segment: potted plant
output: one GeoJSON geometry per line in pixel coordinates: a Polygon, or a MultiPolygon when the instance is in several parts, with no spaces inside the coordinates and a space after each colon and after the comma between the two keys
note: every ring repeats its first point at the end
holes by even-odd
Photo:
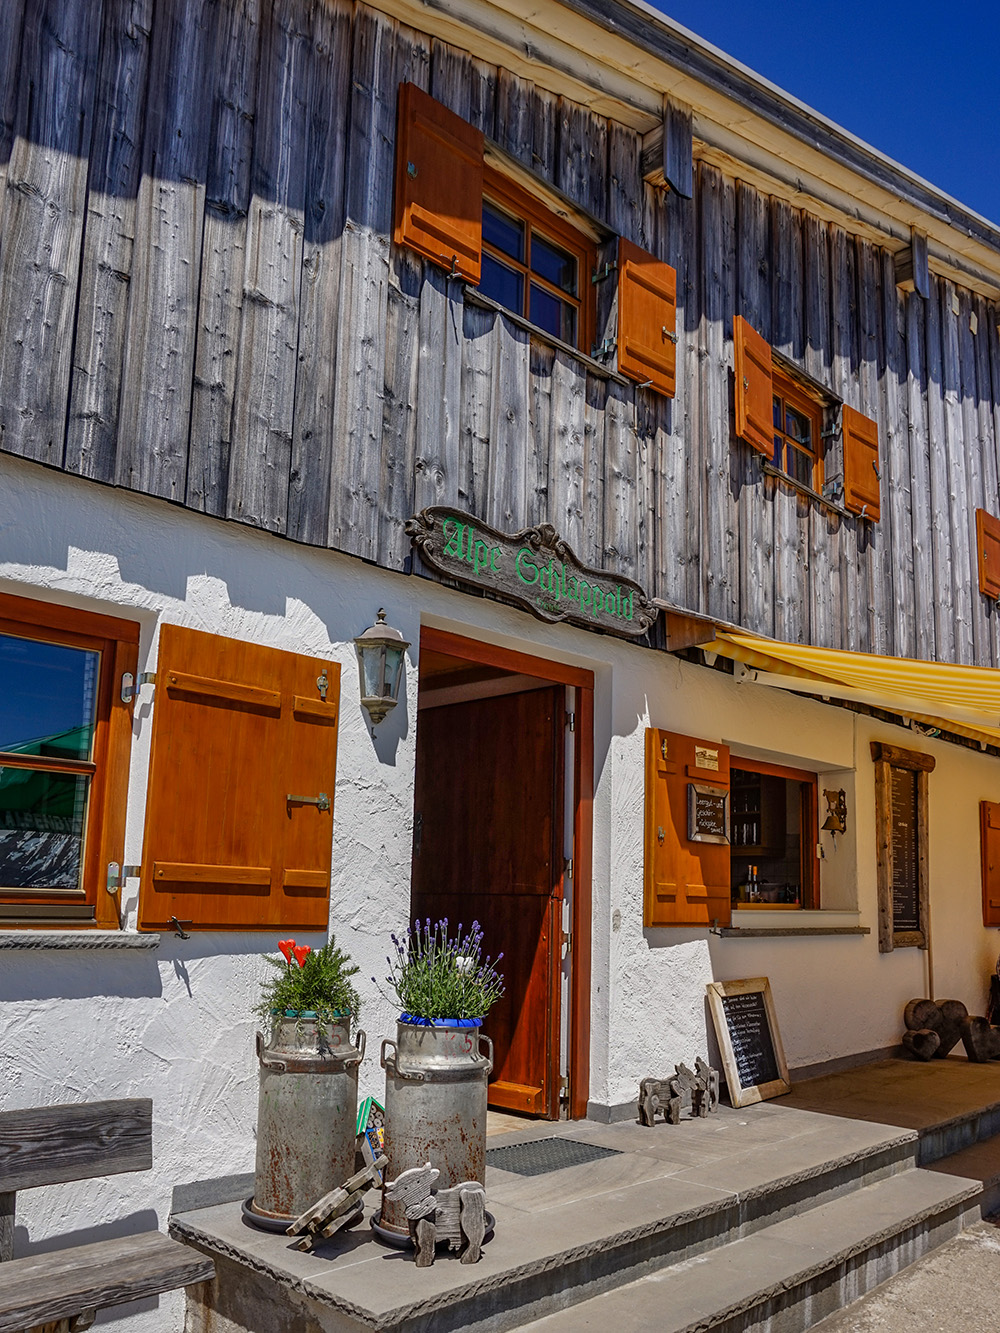
{"type": "MultiPolygon", "coordinates": [[[[493,1064],[492,1042],[480,1030],[484,1018],[505,989],[496,961],[482,955],[483,933],[477,921],[451,934],[447,917],[432,925],[429,919],[415,922],[402,938],[392,935],[393,953],[389,958],[388,994],[401,1008],[395,1040],[383,1040],[380,1060],[386,1072],[385,1125],[386,1179],[395,1179],[403,1170],[429,1162],[440,1171],[438,1188],[447,1188],[465,1181],[485,1182],[487,1083],[493,1064]]],[[[409,1243],[409,1231],[403,1203],[387,1201],[383,1195],[382,1212],[374,1223],[379,1234],[396,1243],[409,1243]]]]}
{"type": "Polygon", "coordinates": [[[263,956],[276,973],[265,982],[255,1011],[269,1035],[255,1034],[260,1073],[254,1196],[245,1210],[254,1223],[282,1230],[316,1201],[354,1173],[358,1067],[365,1051],[365,1033],[357,1028],[357,1045],[352,1045],[351,1030],[359,1015],[360,1001],[352,980],[358,969],[332,938],[318,951],[289,939],[279,941],[280,956],[263,956]]]}

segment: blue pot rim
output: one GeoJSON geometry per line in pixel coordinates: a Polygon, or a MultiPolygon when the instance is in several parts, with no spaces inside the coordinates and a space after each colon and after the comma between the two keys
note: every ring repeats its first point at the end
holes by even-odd
{"type": "Polygon", "coordinates": [[[399,1022],[415,1026],[449,1028],[479,1028],[482,1024],[483,1018],[428,1018],[402,1013],[399,1018],[399,1022]]]}

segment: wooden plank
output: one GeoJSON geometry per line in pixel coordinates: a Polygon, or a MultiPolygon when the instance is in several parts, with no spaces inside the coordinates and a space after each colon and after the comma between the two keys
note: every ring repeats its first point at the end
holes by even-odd
{"type": "Polygon", "coordinates": [[[914,656],[931,661],[938,656],[935,634],[935,602],[933,572],[933,545],[931,499],[931,443],[928,430],[927,395],[928,391],[925,340],[925,302],[907,296],[905,302],[906,340],[906,385],[910,475],[909,482],[909,513],[912,536],[913,588],[914,656]]]}
{"type": "Polygon", "coordinates": [[[485,513],[488,489],[490,434],[490,418],[493,382],[493,329],[498,316],[494,310],[466,302],[464,308],[461,379],[461,400],[459,424],[459,463],[458,494],[467,498],[466,511],[477,514],[485,513]]]}
{"type": "MultiPolygon", "coordinates": [[[[914,657],[916,649],[914,614],[915,581],[913,532],[911,514],[908,407],[905,341],[902,335],[905,296],[895,285],[892,255],[887,251],[881,251],[881,290],[885,353],[881,384],[882,417],[886,428],[880,439],[882,478],[880,489],[882,513],[889,516],[888,539],[884,541],[885,563],[891,573],[891,601],[884,611],[892,625],[892,646],[895,656],[914,657]]],[[[881,595],[884,603],[889,590],[884,588],[881,595]]]]}
{"type": "MultiPolygon", "coordinates": [[[[420,303],[414,505],[417,511],[427,507],[457,501],[461,473],[459,432],[461,415],[464,285],[429,263],[425,268],[420,303]]],[[[521,424],[527,430],[526,412],[521,424]]],[[[502,530],[510,531],[503,523],[497,523],[502,530]]]]}
{"type": "Polygon", "coordinates": [[[649,243],[643,224],[644,193],[639,188],[640,181],[639,164],[640,140],[635,132],[611,121],[608,131],[608,198],[602,214],[613,231],[647,250],[649,243]]]}
{"type": "MultiPolygon", "coordinates": [[[[777,483],[763,475],[752,448],[743,441],[734,446],[738,453],[736,469],[740,494],[740,623],[756,632],[771,636],[774,632],[774,585],[773,552],[774,526],[772,498],[777,483]]],[[[751,187],[737,181],[737,299],[735,308],[767,342],[771,337],[771,307],[770,274],[771,267],[770,218],[767,199],[751,187]]]]}
{"type": "Polygon", "coordinates": [[[20,87],[17,71],[22,67],[22,46],[27,0],[9,0],[0,7],[0,227],[3,223],[7,191],[6,184],[15,134],[15,125],[20,87]]]}
{"type": "MultiPolygon", "coordinates": [[[[880,466],[884,466],[886,434],[891,425],[884,418],[880,402],[880,337],[879,263],[876,250],[868,241],[858,240],[856,246],[857,315],[859,338],[859,359],[857,376],[858,408],[867,417],[878,422],[880,466]]],[[[891,546],[891,517],[885,504],[879,523],[857,522],[859,575],[864,591],[863,603],[859,608],[864,651],[892,654],[891,625],[883,600],[892,586],[891,571],[887,556],[891,546]]]]}
{"type": "Polygon", "coordinates": [[[526,467],[526,525],[553,521],[549,489],[549,463],[553,420],[552,405],[552,387],[555,350],[551,345],[539,339],[532,339],[529,345],[529,429],[525,443],[527,452],[526,467]]]}
{"type": "MultiPolygon", "coordinates": [[[[419,343],[419,300],[390,284],[387,296],[385,381],[381,437],[381,470],[378,487],[378,549],[380,563],[387,568],[403,570],[409,557],[411,544],[404,530],[405,521],[416,511],[414,466],[416,445],[417,359],[419,343]]],[[[464,504],[468,511],[475,512],[471,504],[464,504]]]]}
{"type": "Polygon", "coordinates": [[[201,270],[191,405],[191,426],[185,502],[193,509],[218,516],[226,515],[237,373],[244,302],[247,226],[250,204],[257,79],[260,65],[260,0],[230,0],[216,7],[213,115],[207,162],[201,270]]]}
{"type": "Polygon", "coordinates": [[[612,382],[608,386],[605,404],[605,444],[603,486],[603,511],[604,557],[599,566],[634,578],[636,574],[636,546],[638,514],[637,451],[632,390],[612,382]]]}
{"type": "Polygon", "coordinates": [[[72,360],[72,342],[82,240],[101,26],[86,0],[38,0],[27,7],[17,76],[18,100],[3,210],[3,245],[0,249],[0,440],[5,451],[56,466],[63,465],[72,360]]]}
{"type": "Polygon", "coordinates": [[[915,292],[922,298],[928,298],[930,291],[930,279],[928,261],[928,243],[926,233],[912,228],[910,245],[894,255],[894,282],[902,291],[915,292]]]}
{"type": "Polygon", "coordinates": [[[256,104],[256,124],[243,282],[243,306],[236,377],[227,508],[227,516],[276,533],[286,531],[296,384],[305,200],[307,104],[311,38],[299,0],[273,0],[263,40],[256,104]]]}
{"type": "Polygon", "coordinates": [[[500,314],[495,322],[493,334],[494,365],[489,437],[490,441],[485,521],[504,532],[514,532],[524,525],[527,496],[527,461],[525,454],[528,436],[529,370],[529,335],[500,314]]]}
{"type": "Polygon", "coordinates": [[[302,277],[298,342],[300,355],[296,382],[288,502],[288,535],[313,544],[327,543],[331,477],[336,444],[331,428],[334,404],[341,267],[341,236],[344,219],[344,166],[351,71],[351,9],[346,0],[335,0],[312,8],[310,48],[302,277]]]}
{"type": "MultiPolygon", "coordinates": [[[[819,646],[833,647],[839,636],[839,627],[842,614],[840,564],[842,519],[832,508],[813,503],[810,507],[808,536],[810,573],[809,602],[809,641],[819,646]]],[[[831,339],[829,239],[827,226],[818,219],[803,215],[803,250],[805,277],[803,364],[807,374],[818,383],[830,388],[830,353],[831,339]]],[[[825,485],[832,451],[828,441],[823,445],[825,485]]]]}
{"type": "Polygon", "coordinates": [[[9,1262],[13,1257],[16,1199],[16,1191],[1,1191],[0,1196],[0,1263],[9,1262]]]}
{"type": "MultiPolygon", "coordinates": [[[[975,397],[979,443],[979,456],[984,507],[989,508],[999,496],[1000,479],[998,475],[997,442],[993,409],[996,401],[992,389],[989,346],[991,314],[984,300],[977,296],[972,299],[971,313],[975,320],[976,332],[973,337],[976,371],[976,393],[975,397]]],[[[989,664],[995,667],[1000,665],[1000,619],[991,603],[985,602],[984,607],[987,619],[987,644],[989,651],[989,664]]]]}
{"type": "Polygon", "coordinates": [[[982,456],[988,441],[980,439],[975,345],[971,328],[973,311],[970,292],[960,292],[960,312],[957,319],[963,450],[966,462],[965,496],[966,530],[969,540],[969,582],[970,616],[973,640],[973,662],[986,668],[993,665],[992,640],[988,602],[980,593],[977,544],[972,532],[974,510],[986,507],[982,456]]]}
{"type": "Polygon", "coordinates": [[[664,99],[663,153],[662,168],[665,181],[674,192],[687,199],[693,196],[692,115],[690,107],[668,95],[664,99]]]}
{"type": "Polygon", "coordinates": [[[106,483],[115,479],[119,403],[135,231],[135,204],[139,186],[142,136],[153,0],[107,0],[103,13],[93,138],[91,147],[85,225],[81,259],[65,460],[65,469],[106,483]]]}
{"type": "Polygon", "coordinates": [[[955,661],[962,664],[972,663],[975,659],[972,619],[973,599],[979,597],[972,559],[971,514],[967,504],[968,468],[963,433],[958,315],[953,310],[951,301],[956,289],[949,281],[939,283],[942,348],[942,373],[941,388],[944,399],[944,444],[946,453],[948,482],[948,516],[951,535],[950,569],[952,594],[952,615],[955,627],[955,661]]]}
{"type": "Polygon", "coordinates": [[[152,1101],[147,1097],[7,1111],[0,1113],[0,1190],[7,1192],[125,1172],[149,1170],[152,1165],[152,1101]]]}
{"type": "Polygon", "coordinates": [[[605,431],[605,406],[609,381],[601,376],[587,375],[584,432],[583,529],[585,535],[584,548],[576,553],[594,567],[600,567],[604,549],[604,519],[603,498],[605,431]]]}
{"type": "Polygon", "coordinates": [[[496,141],[501,148],[528,168],[533,168],[533,128],[531,86],[504,68],[500,68],[497,73],[495,117],[494,132],[496,141]]]}
{"type": "Polygon", "coordinates": [[[118,484],[164,498],[181,500],[185,497],[192,382],[196,344],[210,104],[213,31],[210,13],[200,0],[180,0],[159,12],[151,36],[149,88],[146,102],[140,186],[136,209],[135,243],[126,330],[116,474],[118,484]]]}
{"type": "Polygon", "coordinates": [[[484,133],[489,138],[494,138],[497,71],[495,66],[474,58],[458,48],[434,39],[431,45],[431,74],[429,90],[434,97],[484,133]]]}
{"type": "Polygon", "coordinates": [[[19,1333],[22,1329],[70,1318],[84,1311],[120,1305],[215,1277],[215,1262],[191,1248],[155,1231],[18,1259],[0,1267],[0,1333],[19,1333]]]}
{"type": "Polygon", "coordinates": [[[956,621],[953,613],[954,597],[951,574],[952,552],[949,497],[948,457],[945,439],[941,281],[932,276],[932,293],[925,306],[926,330],[926,355],[925,388],[929,458],[929,491],[931,522],[926,530],[931,558],[933,600],[932,605],[935,649],[937,660],[956,661],[956,621]]]}
{"type": "Polygon", "coordinates": [[[608,194],[608,132],[607,121],[590,113],[586,108],[565,98],[559,98],[557,121],[556,185],[573,201],[597,218],[601,218],[606,207],[608,194]]]}
{"type": "Polygon", "coordinates": [[[590,546],[584,525],[584,494],[586,471],[585,435],[586,411],[586,374],[577,361],[562,351],[556,351],[552,369],[550,449],[548,462],[549,510],[552,522],[574,550],[581,554],[590,546]]]}
{"type": "MultiPolygon", "coordinates": [[[[831,227],[830,232],[831,321],[831,383],[835,396],[855,407],[858,395],[854,367],[853,341],[856,299],[854,281],[854,244],[841,228],[831,227]]],[[[839,641],[833,646],[857,651],[866,637],[861,632],[861,622],[864,611],[862,604],[865,586],[859,576],[858,549],[860,523],[853,520],[844,524],[841,531],[840,566],[842,615],[839,624],[834,627],[839,641]]],[[[843,443],[841,439],[839,452],[842,463],[843,443]]]]}

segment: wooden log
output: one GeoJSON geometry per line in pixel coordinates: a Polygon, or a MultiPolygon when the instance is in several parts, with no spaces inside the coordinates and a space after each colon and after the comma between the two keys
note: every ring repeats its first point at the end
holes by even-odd
{"type": "Polygon", "coordinates": [[[81,257],[65,460],[65,470],[106,483],[115,479],[119,405],[135,234],[135,203],[139,187],[142,134],[154,0],[110,0],[104,7],[82,253],[81,257]]]}
{"type": "Polygon", "coordinates": [[[85,1310],[100,1309],[152,1296],[215,1277],[214,1262],[191,1247],[175,1241],[156,1231],[18,1259],[0,1266],[0,1333],[17,1333],[35,1326],[74,1316],[85,1310]]]}
{"type": "Polygon", "coordinates": [[[140,188],[136,206],[135,241],[128,309],[115,480],[121,485],[166,499],[185,499],[192,384],[196,345],[211,91],[213,17],[200,0],[179,0],[159,11],[152,32],[140,188]]]}
{"type": "Polygon", "coordinates": [[[55,466],[63,466],[68,410],[75,306],[86,205],[87,173],[91,142],[101,26],[86,0],[36,0],[26,9],[16,81],[18,97],[3,207],[3,243],[0,250],[0,433],[3,450],[55,466]]]}
{"type": "Polygon", "coordinates": [[[0,1113],[0,1191],[6,1192],[131,1171],[148,1170],[152,1165],[152,1101],[146,1098],[59,1105],[0,1113]]]}
{"type": "MultiPolygon", "coordinates": [[[[302,278],[298,340],[299,354],[291,448],[287,535],[315,544],[325,544],[328,537],[330,489],[336,445],[331,428],[336,380],[337,327],[340,316],[341,236],[344,219],[344,166],[351,70],[351,10],[345,0],[313,7],[311,44],[308,55],[309,75],[302,278]]],[[[398,533],[384,534],[390,545],[398,533]]]]}

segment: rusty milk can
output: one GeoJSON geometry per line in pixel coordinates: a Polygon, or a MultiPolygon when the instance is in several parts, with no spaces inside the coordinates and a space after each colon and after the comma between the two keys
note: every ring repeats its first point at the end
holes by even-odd
{"type": "Polygon", "coordinates": [[[266,1221],[291,1221],[354,1173],[359,1066],[365,1050],[365,1032],[357,1030],[357,1047],[351,1044],[349,1015],[334,1022],[322,1022],[313,1015],[286,1016],[276,1020],[268,1045],[259,1031],[255,1039],[259,1063],[259,1093],[254,1197],[248,1211],[266,1221]]]}
{"type": "MultiPolygon", "coordinates": [[[[481,1019],[422,1020],[399,1020],[396,1040],[383,1040],[380,1060],[386,1071],[385,1116],[385,1151],[389,1160],[383,1176],[393,1181],[402,1171],[429,1162],[441,1172],[435,1187],[444,1189],[468,1180],[485,1184],[487,1081],[492,1068],[493,1044],[480,1030],[481,1019]]],[[[403,1203],[387,1201],[383,1195],[379,1229],[393,1236],[409,1236],[403,1203]]]]}

